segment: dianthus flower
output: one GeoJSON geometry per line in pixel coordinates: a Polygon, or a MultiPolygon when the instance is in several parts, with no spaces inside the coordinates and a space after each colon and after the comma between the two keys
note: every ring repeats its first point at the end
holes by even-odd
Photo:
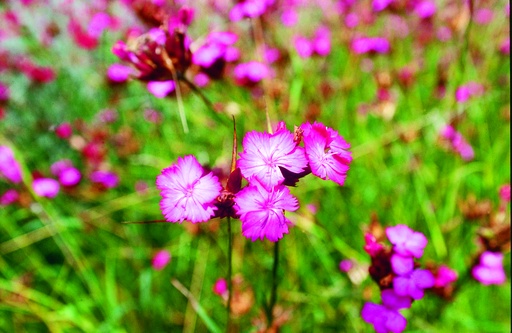
{"type": "Polygon", "coordinates": [[[506,276],[503,267],[503,254],[498,252],[485,251],[481,254],[479,263],[472,270],[472,274],[475,279],[484,285],[498,284],[503,284],[506,280],[506,276]]]}
{"type": "Polygon", "coordinates": [[[381,37],[358,37],[353,40],[351,44],[351,49],[355,54],[376,53],[380,53],[382,54],[390,52],[390,45],[389,41],[385,38],[381,37]]]}
{"type": "Polygon", "coordinates": [[[49,178],[37,178],[39,179],[34,179],[32,186],[35,193],[39,196],[49,198],[54,198],[58,193],[60,189],[60,185],[59,184],[56,180],[49,178]]]}
{"type": "Polygon", "coordinates": [[[0,146],[0,176],[2,176],[14,183],[19,183],[22,181],[21,170],[20,166],[16,160],[15,161],[14,155],[10,147],[4,146],[0,146]]]}
{"type": "Polygon", "coordinates": [[[428,242],[426,238],[422,233],[414,231],[405,225],[398,225],[386,228],[386,234],[389,240],[393,245],[393,250],[397,253],[403,256],[412,256],[416,258],[420,258],[423,254],[424,249],[428,242]]]}
{"type": "Polygon", "coordinates": [[[424,289],[431,288],[434,286],[435,280],[434,276],[430,271],[421,269],[416,269],[409,274],[401,276],[398,276],[393,279],[393,288],[396,294],[400,296],[409,296],[416,300],[423,298],[424,294],[424,289]]]}
{"type": "Polygon", "coordinates": [[[119,182],[119,178],[116,173],[115,173],[111,171],[105,171],[99,170],[92,172],[89,176],[92,182],[99,184],[103,186],[108,189],[109,188],[113,188],[117,186],[119,182]]]}
{"type": "Polygon", "coordinates": [[[401,333],[405,328],[407,324],[407,320],[396,310],[392,309],[388,309],[386,306],[367,302],[364,306],[361,313],[363,320],[373,325],[374,328],[377,333],[401,333]]]}
{"type": "Polygon", "coordinates": [[[249,180],[256,179],[269,191],[272,187],[282,183],[285,179],[281,170],[283,168],[294,173],[299,173],[305,170],[307,166],[307,160],[305,156],[303,148],[297,146],[292,133],[284,128],[281,129],[272,134],[253,131],[246,134],[243,141],[243,150],[238,161],[238,166],[243,176],[249,180]]]}
{"type": "Polygon", "coordinates": [[[352,155],[348,150],[350,146],[338,132],[320,123],[315,122],[314,124],[305,123],[299,127],[303,132],[304,147],[309,164],[312,173],[322,179],[329,179],[341,185],[344,184],[349,166],[352,160],[352,155]]]}
{"type": "Polygon", "coordinates": [[[222,189],[217,177],[211,173],[205,174],[204,170],[194,156],[190,155],[178,159],[177,163],[167,168],[163,169],[161,174],[157,178],[156,185],[161,192],[162,199],[160,203],[161,210],[168,222],[180,222],[188,220],[194,223],[207,221],[213,216],[216,209],[214,201],[219,195],[222,189]]]}
{"type": "Polygon", "coordinates": [[[266,238],[273,242],[277,241],[283,237],[283,235],[288,233],[288,226],[292,223],[284,216],[284,211],[295,211],[299,207],[297,199],[292,195],[287,187],[282,185],[278,185],[268,190],[256,180],[236,194],[235,198],[237,214],[239,214],[242,225],[242,234],[253,241],[266,238]]]}
{"type": "Polygon", "coordinates": [[[153,256],[152,261],[152,267],[156,270],[161,270],[167,266],[171,259],[171,255],[169,251],[165,250],[160,250],[153,256]]]}
{"type": "Polygon", "coordinates": [[[13,189],[10,189],[1,195],[0,196],[0,205],[5,206],[9,205],[15,202],[19,199],[19,195],[17,191],[13,189]]]}
{"type": "Polygon", "coordinates": [[[79,170],[73,166],[70,160],[60,160],[51,165],[51,170],[52,174],[58,177],[59,181],[61,185],[70,187],[76,185],[80,182],[81,178],[81,174],[79,170]]]}

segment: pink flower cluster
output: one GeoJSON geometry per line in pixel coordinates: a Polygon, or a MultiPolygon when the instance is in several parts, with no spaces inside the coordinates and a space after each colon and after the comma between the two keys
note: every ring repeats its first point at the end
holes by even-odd
{"type": "Polygon", "coordinates": [[[372,234],[365,234],[365,251],[371,256],[372,264],[369,269],[370,275],[379,285],[382,291],[382,305],[369,302],[364,305],[361,313],[363,320],[373,325],[376,331],[385,333],[389,332],[400,333],[405,329],[407,322],[399,310],[410,307],[413,301],[423,298],[425,289],[436,287],[442,287],[449,283],[453,282],[453,275],[446,277],[439,274],[437,279],[428,269],[421,269],[415,260],[423,256],[424,249],[427,244],[427,239],[422,233],[414,231],[404,224],[386,228],[386,235],[392,246],[391,250],[378,242],[372,234]]]}
{"type": "Polygon", "coordinates": [[[287,129],[282,121],[274,134],[253,131],[246,134],[243,141],[243,149],[237,162],[237,168],[232,172],[226,188],[222,187],[217,177],[211,172],[207,173],[192,154],[178,159],[177,163],[163,170],[157,178],[156,184],[162,195],[160,206],[167,221],[174,222],[190,221],[194,223],[206,221],[214,217],[232,216],[241,219],[243,235],[253,241],[266,239],[276,242],[286,234],[291,223],[285,216],[285,211],[296,211],[299,206],[298,200],[291,193],[287,186],[294,186],[299,179],[310,173],[325,180],[329,179],[343,186],[353,156],[348,150],[350,146],[336,131],[320,123],[304,123],[292,133],[287,129]],[[241,182],[243,176],[249,183],[243,188],[232,183],[241,182]]]}

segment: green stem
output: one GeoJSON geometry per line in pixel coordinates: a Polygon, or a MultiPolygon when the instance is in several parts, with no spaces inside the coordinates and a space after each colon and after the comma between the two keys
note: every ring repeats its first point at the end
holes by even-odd
{"type": "Polygon", "coordinates": [[[272,324],[273,320],[273,310],[277,300],[277,283],[278,285],[277,275],[279,259],[279,241],[274,242],[274,259],[272,271],[272,283],[270,301],[269,305],[267,309],[267,316],[268,328],[270,328],[272,324]]]}
{"type": "Polygon", "coordinates": [[[231,219],[228,215],[227,219],[228,229],[228,275],[227,279],[228,289],[227,312],[227,319],[226,332],[229,332],[231,327],[231,311],[232,289],[232,248],[233,250],[232,241],[231,219]]]}

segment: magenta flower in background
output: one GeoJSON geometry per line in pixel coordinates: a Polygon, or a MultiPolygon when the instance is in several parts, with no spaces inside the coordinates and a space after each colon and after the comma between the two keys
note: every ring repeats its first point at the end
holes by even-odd
{"type": "Polygon", "coordinates": [[[396,276],[393,280],[393,288],[396,294],[400,296],[409,296],[416,300],[423,298],[424,294],[424,289],[431,288],[434,286],[435,280],[434,276],[430,271],[421,269],[416,269],[409,274],[401,276],[396,276]]]}
{"type": "Polygon", "coordinates": [[[210,83],[210,79],[208,75],[200,72],[201,73],[197,73],[194,77],[194,82],[196,85],[197,86],[201,88],[206,86],[210,83]]]}
{"type": "Polygon", "coordinates": [[[228,287],[226,279],[220,278],[215,283],[212,289],[214,293],[221,297],[228,294],[228,287]]]}
{"type": "Polygon", "coordinates": [[[238,166],[243,176],[250,181],[257,179],[266,189],[270,190],[275,186],[282,183],[285,179],[280,167],[294,173],[299,173],[306,169],[307,165],[307,161],[302,147],[298,147],[294,140],[293,134],[284,127],[273,134],[257,132],[256,131],[248,132],[243,139],[243,152],[240,153],[240,158],[238,161],[238,166]]]}
{"type": "Polygon", "coordinates": [[[372,3],[372,7],[373,11],[378,12],[382,11],[388,7],[393,1],[394,0],[373,0],[372,3]]]}
{"type": "Polygon", "coordinates": [[[494,284],[498,285],[506,282],[506,277],[505,272],[503,268],[503,254],[498,252],[485,251],[481,254],[479,262],[472,270],[472,276],[478,281],[484,285],[489,285],[494,284]]]}
{"type": "Polygon", "coordinates": [[[313,174],[324,180],[329,179],[341,185],[344,184],[349,167],[352,160],[352,154],[348,150],[350,146],[338,132],[320,123],[315,122],[314,124],[306,123],[302,124],[300,128],[303,132],[303,139],[306,156],[313,174]]]}
{"type": "Polygon", "coordinates": [[[456,271],[453,270],[445,265],[441,265],[439,268],[435,277],[434,286],[436,288],[441,288],[445,287],[454,282],[458,279],[458,275],[456,271]]]}
{"type": "Polygon", "coordinates": [[[130,75],[134,74],[134,71],[131,67],[116,63],[110,66],[107,70],[107,77],[110,82],[117,83],[123,83],[127,81],[130,77],[130,75]]]}
{"type": "Polygon", "coordinates": [[[345,273],[349,271],[354,265],[353,261],[349,259],[344,259],[339,263],[339,267],[340,271],[345,272],[345,273]]]}
{"type": "Polygon", "coordinates": [[[9,189],[1,195],[0,196],[0,205],[5,206],[9,205],[17,201],[19,197],[19,195],[17,191],[13,189],[9,189]]]}
{"type": "Polygon", "coordinates": [[[240,63],[234,68],[233,73],[235,80],[239,85],[249,85],[254,84],[259,82],[265,78],[269,77],[271,73],[270,69],[264,64],[256,61],[251,61],[246,63],[240,63]]]}
{"type": "Polygon", "coordinates": [[[281,21],[283,25],[287,27],[291,27],[295,25],[298,21],[298,16],[297,12],[293,9],[285,9],[281,15],[281,21]]]}
{"type": "Polygon", "coordinates": [[[436,5],[434,1],[426,0],[422,0],[424,1],[421,1],[416,5],[414,9],[414,13],[420,18],[422,19],[426,19],[431,17],[435,14],[436,10],[436,5]]]}
{"type": "Polygon", "coordinates": [[[359,23],[359,16],[355,13],[350,13],[345,16],[344,23],[346,27],[351,29],[356,27],[359,23]]]}
{"type": "Polygon", "coordinates": [[[294,39],[294,45],[298,55],[302,58],[310,58],[313,53],[313,46],[311,42],[305,37],[301,36],[296,36],[294,39]]]}
{"type": "Polygon", "coordinates": [[[68,160],[61,160],[56,162],[52,165],[50,169],[53,175],[57,176],[59,181],[61,185],[67,187],[71,187],[76,185],[80,182],[81,178],[81,174],[79,170],[73,166],[72,162],[68,160]]]}
{"type": "Polygon", "coordinates": [[[107,171],[99,170],[92,172],[89,176],[90,180],[93,182],[101,185],[108,189],[113,188],[117,186],[119,182],[119,178],[117,174],[111,171],[107,171]]]}
{"type": "Polygon", "coordinates": [[[510,192],[511,188],[510,184],[505,184],[501,186],[499,190],[499,195],[500,199],[506,202],[510,202],[511,197],[510,196],[510,192]]]}
{"type": "Polygon", "coordinates": [[[389,240],[393,245],[393,250],[397,253],[403,256],[412,256],[416,258],[420,258],[423,254],[424,249],[427,244],[427,238],[420,232],[414,231],[407,226],[402,224],[386,228],[386,234],[389,240]]]}
{"type": "Polygon", "coordinates": [[[405,328],[407,324],[407,320],[396,310],[392,309],[388,309],[386,306],[367,302],[363,307],[361,314],[364,321],[373,325],[374,328],[377,333],[401,333],[405,328]]]}
{"type": "Polygon", "coordinates": [[[235,33],[229,32],[211,32],[207,37],[205,43],[201,46],[193,53],[192,58],[193,63],[206,68],[211,67],[217,60],[232,61],[237,60],[237,56],[234,56],[233,51],[237,49],[231,46],[237,42],[238,37],[235,33]],[[228,52],[232,53],[227,56],[226,58],[228,52]]]}
{"type": "Polygon", "coordinates": [[[480,8],[475,11],[474,15],[474,19],[477,24],[482,25],[486,25],[492,22],[494,14],[492,10],[488,8],[480,8]]]}
{"type": "Polygon", "coordinates": [[[458,153],[465,161],[471,161],[474,157],[474,151],[472,147],[464,138],[460,132],[456,131],[451,125],[447,125],[441,130],[441,135],[444,139],[448,140],[450,144],[452,149],[458,153]]]}
{"type": "Polygon", "coordinates": [[[160,202],[160,208],[167,221],[172,222],[181,222],[185,220],[189,220],[193,223],[202,222],[209,220],[217,209],[214,204],[222,189],[222,187],[217,177],[211,173],[205,174],[204,170],[194,156],[189,155],[182,158],[178,158],[176,164],[162,170],[162,173],[157,177],[156,184],[157,188],[161,191],[162,200],[160,202]]]}
{"type": "Polygon", "coordinates": [[[160,250],[153,256],[152,261],[152,265],[153,269],[157,270],[161,270],[166,267],[169,262],[171,261],[171,255],[169,251],[165,250],[160,250]]]}
{"type": "Polygon", "coordinates": [[[145,109],[143,115],[145,120],[151,123],[158,124],[162,122],[162,117],[163,119],[161,112],[158,111],[153,109],[145,109]]]}
{"type": "Polygon", "coordinates": [[[353,40],[351,44],[351,50],[356,54],[374,53],[378,53],[382,54],[390,52],[390,44],[386,38],[380,37],[358,37],[353,40]]]}
{"type": "Polygon", "coordinates": [[[6,102],[9,100],[10,94],[9,87],[3,83],[1,81],[0,84],[0,103],[2,102],[6,102]]]}
{"type": "Polygon", "coordinates": [[[32,187],[35,193],[39,196],[49,198],[53,198],[59,193],[60,187],[59,183],[54,179],[48,178],[38,178],[33,180],[32,187]]]}
{"type": "Polygon", "coordinates": [[[104,109],[97,113],[96,116],[101,122],[102,122],[106,124],[113,123],[118,120],[119,115],[116,109],[104,109]]]}
{"type": "Polygon", "coordinates": [[[147,87],[148,91],[158,98],[164,98],[169,95],[169,94],[175,90],[175,82],[171,80],[167,81],[154,81],[148,82],[147,87]]]}
{"type": "Polygon", "coordinates": [[[0,146],[0,176],[2,176],[8,180],[14,183],[19,183],[22,181],[21,168],[18,162],[15,160],[13,152],[10,147],[4,146],[0,146]]]}
{"type": "Polygon", "coordinates": [[[313,38],[312,42],[314,51],[317,55],[322,56],[326,56],[330,53],[331,49],[331,35],[330,31],[327,27],[323,26],[318,28],[315,32],[314,38],[313,38]]]}
{"type": "Polygon", "coordinates": [[[457,102],[462,103],[467,102],[470,98],[483,95],[484,91],[484,86],[476,82],[469,82],[469,83],[462,85],[458,87],[455,93],[455,97],[457,101],[457,102]]]}
{"type": "Polygon", "coordinates": [[[72,135],[73,131],[71,124],[67,122],[65,122],[60,124],[55,127],[55,132],[58,137],[62,139],[66,139],[70,137],[72,135]]]}
{"type": "Polygon", "coordinates": [[[271,6],[276,0],[244,0],[246,1],[239,2],[233,7],[229,13],[229,19],[234,22],[242,20],[244,18],[251,18],[260,16],[266,11],[267,7],[271,6]]]}
{"type": "Polygon", "coordinates": [[[384,246],[378,242],[377,241],[376,237],[370,233],[366,233],[364,236],[365,241],[364,250],[366,252],[372,257],[374,257],[380,252],[384,249],[384,246]]]}
{"type": "Polygon", "coordinates": [[[273,242],[277,241],[283,237],[283,235],[288,233],[288,226],[292,224],[285,216],[284,211],[294,211],[298,209],[299,205],[297,199],[292,195],[287,187],[282,185],[278,185],[268,190],[256,180],[236,194],[235,201],[236,205],[235,208],[240,217],[242,224],[242,234],[253,241],[266,238],[273,242]]]}

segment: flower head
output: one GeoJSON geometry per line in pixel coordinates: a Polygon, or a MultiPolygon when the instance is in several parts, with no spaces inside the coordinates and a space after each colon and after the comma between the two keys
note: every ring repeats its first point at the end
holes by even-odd
{"type": "Polygon", "coordinates": [[[396,294],[400,296],[409,296],[416,300],[423,298],[424,294],[424,289],[431,288],[435,285],[435,279],[433,275],[430,271],[421,269],[415,269],[411,274],[402,276],[398,276],[394,278],[393,283],[393,287],[396,294]]]}
{"type": "Polygon", "coordinates": [[[403,256],[412,256],[416,258],[420,258],[423,254],[424,249],[428,242],[426,238],[422,233],[414,231],[405,225],[397,225],[393,227],[388,227],[386,230],[386,234],[389,240],[394,246],[394,251],[399,254],[403,256]]]}
{"type": "Polygon", "coordinates": [[[204,170],[194,156],[190,155],[178,159],[177,163],[167,168],[163,169],[161,174],[157,178],[156,185],[161,192],[162,199],[160,203],[161,210],[168,222],[181,222],[184,220],[188,220],[194,223],[207,221],[213,216],[216,209],[214,201],[219,195],[222,189],[217,177],[211,173],[205,174],[204,170]]]}
{"type": "Polygon", "coordinates": [[[503,267],[503,254],[498,252],[486,251],[481,254],[479,264],[473,267],[472,272],[473,277],[478,281],[484,285],[498,284],[497,285],[504,283],[506,280],[506,276],[503,267]]]}
{"type": "Polygon", "coordinates": [[[240,216],[242,223],[242,234],[253,241],[266,238],[273,242],[278,241],[284,234],[288,233],[288,227],[291,223],[284,215],[284,210],[293,211],[298,209],[299,205],[297,199],[292,195],[286,186],[280,185],[274,187],[268,190],[256,180],[236,194],[235,200],[236,204],[235,208],[240,216]]]}
{"type": "Polygon", "coordinates": [[[8,180],[14,183],[19,183],[22,181],[21,170],[19,163],[15,160],[13,152],[10,147],[4,146],[0,146],[0,176],[4,177],[8,180]]]}
{"type": "Polygon", "coordinates": [[[352,160],[352,155],[348,150],[350,146],[338,132],[320,123],[315,122],[314,124],[304,123],[300,128],[303,132],[304,145],[306,154],[312,173],[322,179],[329,179],[343,186],[345,180],[347,171],[352,160]]]}
{"type": "Polygon", "coordinates": [[[169,251],[165,250],[160,250],[153,256],[152,261],[152,267],[156,270],[162,270],[169,263],[171,259],[171,255],[169,251]]]}
{"type": "Polygon", "coordinates": [[[386,306],[367,302],[364,306],[361,313],[363,320],[373,325],[376,332],[379,333],[386,333],[390,332],[395,333],[401,333],[405,329],[407,322],[406,320],[397,310],[389,309],[386,306]]]}
{"type": "Polygon", "coordinates": [[[34,179],[32,186],[35,193],[39,196],[49,198],[54,198],[58,193],[60,189],[60,185],[59,184],[56,180],[49,178],[37,178],[39,179],[34,179]]]}
{"type": "Polygon", "coordinates": [[[293,134],[284,128],[283,128],[272,134],[253,131],[246,134],[243,141],[243,150],[238,161],[238,167],[240,168],[242,175],[250,181],[256,179],[269,191],[272,187],[282,183],[285,179],[280,167],[294,173],[301,173],[307,166],[307,160],[305,156],[303,148],[297,146],[294,140],[293,134]]]}

